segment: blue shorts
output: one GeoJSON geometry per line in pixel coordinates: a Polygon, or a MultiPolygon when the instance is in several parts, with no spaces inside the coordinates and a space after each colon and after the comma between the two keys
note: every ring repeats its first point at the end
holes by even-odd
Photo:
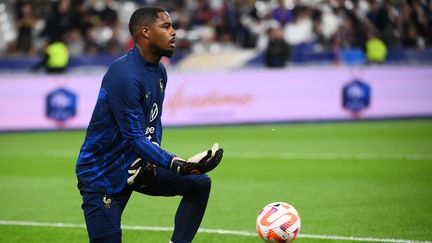
{"type": "MultiPolygon", "coordinates": [[[[135,191],[144,194],[154,196],[174,196],[179,195],[193,198],[185,201],[184,206],[180,206],[180,212],[185,212],[181,214],[187,216],[189,221],[195,221],[194,228],[191,233],[186,230],[182,230],[182,227],[178,227],[180,238],[193,238],[200,223],[207,203],[208,195],[210,188],[210,180],[208,176],[204,174],[198,175],[190,175],[184,176],[176,174],[167,169],[157,168],[156,178],[151,184],[135,191]]],[[[88,234],[91,242],[117,243],[121,241],[121,217],[124,209],[132,193],[132,188],[127,186],[123,191],[115,195],[109,195],[99,192],[89,192],[81,189],[81,193],[83,201],[82,208],[84,212],[88,234]]],[[[186,227],[190,228],[188,224],[182,223],[186,227]]],[[[175,218],[182,220],[181,216],[175,218]]],[[[174,236],[178,235],[175,230],[174,236]]],[[[183,242],[190,242],[190,240],[186,240],[183,242]]]]}
{"type": "Polygon", "coordinates": [[[84,212],[88,234],[91,242],[102,242],[106,243],[111,242],[121,242],[121,225],[120,225],[122,213],[130,197],[132,190],[127,188],[117,195],[108,195],[98,192],[85,192],[81,191],[81,193],[83,200],[82,208],[84,212]]]}

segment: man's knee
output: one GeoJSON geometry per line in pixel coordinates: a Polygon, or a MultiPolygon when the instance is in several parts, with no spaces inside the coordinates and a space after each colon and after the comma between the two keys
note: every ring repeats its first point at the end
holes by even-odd
{"type": "Polygon", "coordinates": [[[200,188],[201,189],[205,191],[210,191],[211,187],[211,179],[208,175],[204,174],[202,175],[201,176],[199,182],[198,180],[198,185],[200,188]]]}
{"type": "Polygon", "coordinates": [[[202,175],[198,175],[194,180],[193,187],[193,193],[198,193],[201,195],[208,195],[210,191],[211,187],[211,180],[209,176],[205,174],[200,174],[202,175]]]}
{"type": "Polygon", "coordinates": [[[188,185],[187,189],[184,193],[183,195],[186,196],[208,198],[208,197],[210,193],[211,184],[211,180],[209,176],[205,174],[200,174],[202,175],[190,175],[188,179],[188,185]]]}

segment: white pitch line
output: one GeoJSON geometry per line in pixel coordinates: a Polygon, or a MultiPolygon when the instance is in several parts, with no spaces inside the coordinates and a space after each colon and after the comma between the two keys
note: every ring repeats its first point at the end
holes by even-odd
{"type": "MultiPolygon", "coordinates": [[[[367,237],[338,236],[325,235],[299,234],[299,238],[319,239],[323,239],[345,241],[373,242],[392,243],[432,243],[431,241],[405,240],[407,239],[390,239],[367,237]]],[[[14,221],[0,220],[0,225],[19,226],[47,227],[70,228],[84,228],[87,227],[83,224],[55,223],[36,222],[28,221],[14,221]]],[[[230,230],[218,229],[199,229],[199,233],[209,233],[227,235],[231,235],[244,236],[248,237],[251,236],[258,237],[257,233],[253,232],[243,231],[230,230]]],[[[128,230],[151,231],[166,231],[170,232],[174,229],[171,227],[165,227],[143,226],[131,226],[123,225],[122,229],[128,230]]]]}

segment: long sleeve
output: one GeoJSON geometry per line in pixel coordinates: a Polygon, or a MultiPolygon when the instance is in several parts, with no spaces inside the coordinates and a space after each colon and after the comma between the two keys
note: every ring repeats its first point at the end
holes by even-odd
{"type": "Polygon", "coordinates": [[[144,89],[138,81],[122,75],[114,77],[121,80],[107,80],[107,85],[108,103],[119,127],[123,138],[123,142],[129,147],[131,152],[135,152],[141,158],[165,168],[169,168],[170,163],[174,156],[164,150],[147,139],[145,135],[145,130],[148,125],[147,120],[144,113],[144,109],[141,103],[142,95],[144,89]]]}

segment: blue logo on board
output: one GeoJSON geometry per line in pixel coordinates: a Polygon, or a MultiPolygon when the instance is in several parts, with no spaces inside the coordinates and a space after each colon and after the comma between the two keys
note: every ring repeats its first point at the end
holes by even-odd
{"type": "Polygon", "coordinates": [[[359,80],[354,80],[347,84],[343,88],[343,97],[342,102],[344,108],[352,112],[359,112],[369,107],[370,103],[371,95],[371,90],[370,86],[366,83],[359,80]]]}
{"type": "Polygon", "coordinates": [[[46,116],[54,120],[62,122],[68,120],[76,115],[77,99],[75,93],[69,90],[63,88],[59,88],[47,94],[46,101],[46,116]]]}

